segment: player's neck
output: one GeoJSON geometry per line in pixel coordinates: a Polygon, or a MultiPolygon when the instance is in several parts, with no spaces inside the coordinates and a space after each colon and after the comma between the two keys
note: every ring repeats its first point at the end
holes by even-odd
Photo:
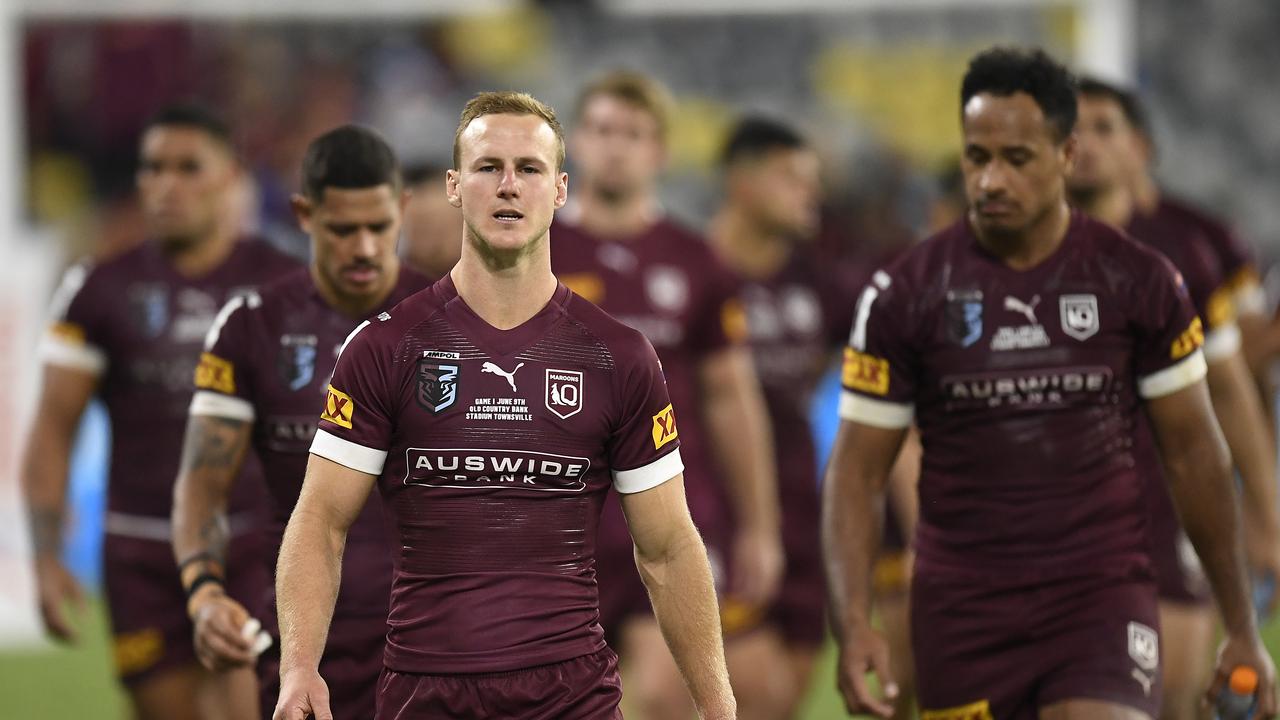
{"type": "Polygon", "coordinates": [[[219,268],[234,251],[237,237],[226,232],[216,231],[181,248],[172,248],[161,245],[169,263],[178,274],[187,278],[200,278],[219,268]]]}
{"type": "Polygon", "coordinates": [[[647,190],[624,198],[609,198],[600,193],[590,191],[579,194],[578,225],[593,235],[614,240],[626,240],[640,235],[658,221],[662,213],[654,191],[647,190]]]}
{"type": "Polygon", "coordinates": [[[1134,185],[1133,192],[1134,204],[1141,211],[1148,214],[1155,211],[1160,201],[1160,192],[1159,187],[1154,178],[1148,173],[1144,172],[1134,185]]]}
{"type": "Polygon", "coordinates": [[[758,223],[752,221],[748,213],[738,206],[726,203],[713,218],[708,229],[709,238],[723,261],[733,270],[743,276],[755,279],[767,278],[777,273],[792,256],[792,245],[787,239],[767,231],[758,223]]]}
{"type": "Polygon", "coordinates": [[[450,276],[461,299],[485,322],[499,330],[508,330],[519,326],[539,313],[555,294],[558,282],[551,270],[549,247],[549,235],[544,235],[534,250],[521,256],[513,262],[504,262],[484,255],[471,243],[465,243],[460,260],[450,272],[450,276]]]}
{"type": "Polygon", "coordinates": [[[1081,209],[1094,218],[1118,228],[1122,228],[1128,224],[1131,219],[1135,209],[1134,198],[1128,190],[1119,186],[1098,191],[1082,199],[1081,209]]]}
{"type": "Polygon", "coordinates": [[[1021,271],[1033,268],[1049,258],[1062,245],[1070,225],[1071,212],[1064,198],[1047,212],[1032,226],[1017,234],[1002,234],[984,233],[971,223],[980,244],[987,250],[998,257],[1010,268],[1021,271]]]}
{"type": "Polygon", "coordinates": [[[377,292],[367,296],[348,296],[341,293],[334,287],[325,281],[316,264],[312,263],[309,269],[316,290],[327,305],[347,317],[358,320],[367,319],[378,308],[383,306],[391,295],[399,281],[400,267],[398,258],[393,258],[384,266],[383,285],[377,292]]]}

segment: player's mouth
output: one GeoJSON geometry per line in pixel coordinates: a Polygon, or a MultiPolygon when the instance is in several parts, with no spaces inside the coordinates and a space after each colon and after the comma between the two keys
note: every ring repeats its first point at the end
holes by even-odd
{"type": "Polygon", "coordinates": [[[1012,214],[1016,208],[1014,204],[1001,201],[978,202],[977,207],[978,214],[985,217],[1000,217],[1012,214]]]}
{"type": "Polygon", "coordinates": [[[344,279],[354,284],[366,284],[374,282],[378,277],[381,272],[379,268],[371,266],[358,266],[345,268],[342,272],[344,279]]]}
{"type": "Polygon", "coordinates": [[[493,213],[494,219],[503,224],[513,224],[517,223],[524,218],[523,214],[515,210],[509,209],[502,209],[493,213]]]}

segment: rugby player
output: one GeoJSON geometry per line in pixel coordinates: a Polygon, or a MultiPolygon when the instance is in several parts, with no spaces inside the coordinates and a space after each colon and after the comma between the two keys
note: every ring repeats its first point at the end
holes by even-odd
{"type": "Polygon", "coordinates": [[[551,270],[549,231],[553,213],[568,197],[561,130],[552,109],[523,93],[482,93],[467,104],[458,127],[446,192],[465,217],[464,254],[448,276],[356,330],[341,353],[328,393],[303,487],[285,535],[277,575],[282,687],[276,718],[330,717],[327,686],[317,670],[337,589],[345,533],[376,483],[394,529],[394,567],[385,668],[379,684],[377,717],[616,718],[621,695],[615,660],[598,621],[595,544],[600,512],[611,484],[618,492],[635,545],[635,558],[661,627],[701,716],[721,720],[737,714],[725,666],[709,562],[685,504],[677,425],[657,356],[641,334],[617,322],[558,282],[551,270]]]}
{"type": "Polygon", "coordinates": [[[834,627],[840,647],[839,684],[849,709],[889,716],[889,703],[869,691],[866,673],[875,671],[887,696],[895,694],[884,641],[870,626],[870,566],[878,543],[884,479],[910,424],[918,425],[924,447],[911,600],[912,639],[921,711],[930,718],[1155,718],[1160,700],[1158,613],[1148,551],[1145,493],[1135,435],[1139,412],[1149,415],[1183,526],[1200,555],[1222,615],[1226,634],[1208,699],[1216,698],[1233,667],[1250,666],[1260,675],[1259,717],[1276,714],[1275,670],[1258,634],[1251,603],[1228,455],[1206,391],[1202,328],[1182,280],[1163,256],[1067,206],[1065,184],[1075,153],[1076,86],[1069,72],[1042,52],[996,48],[974,57],[962,83],[963,171],[971,209],[966,219],[925,241],[874,277],[859,299],[846,358],[841,424],[824,488],[824,539],[834,627]]]}
{"type": "MultiPolygon", "coordinates": [[[[657,197],[658,178],[665,165],[670,101],[665,89],[648,76],[618,70],[588,83],[579,95],[570,145],[577,189],[573,205],[554,223],[553,269],[571,289],[646,336],[658,352],[681,423],[690,511],[708,547],[720,592],[727,653],[744,717],[787,700],[769,678],[783,678],[786,667],[776,666],[769,639],[752,631],[777,590],[783,565],[773,450],[766,409],[748,348],[737,279],[721,264],[703,238],[664,214],[657,197]]],[[[602,625],[619,647],[636,712],[646,718],[675,718],[691,714],[688,696],[649,607],[642,583],[628,560],[633,550],[621,513],[611,503],[602,522],[600,574],[602,625]]]]}
{"type": "MultiPolygon", "coordinates": [[[[1150,213],[1137,208],[1129,181],[1132,173],[1147,173],[1140,107],[1134,94],[1093,78],[1080,81],[1076,161],[1069,179],[1069,192],[1074,203],[1096,218],[1120,228],[1168,257],[1185,281],[1193,304],[1205,325],[1204,353],[1208,368],[1206,379],[1215,412],[1243,482],[1243,509],[1247,556],[1256,575],[1280,573],[1280,523],[1277,519],[1275,460],[1263,429],[1269,425],[1243,353],[1234,307],[1236,290],[1222,268],[1217,251],[1199,227],[1158,203],[1150,213]]],[[[1159,470],[1159,461],[1154,457],[1141,465],[1151,470],[1153,558],[1160,598],[1161,632],[1165,647],[1163,718],[1198,718],[1199,694],[1210,673],[1210,649],[1214,634],[1214,615],[1208,588],[1198,561],[1180,528],[1159,470]]]]}
{"type": "MultiPolygon", "coordinates": [[[[311,240],[311,264],[223,308],[199,365],[174,500],[174,551],[189,590],[199,581],[188,605],[195,627],[195,645],[202,662],[212,670],[253,664],[253,638],[242,634],[248,611],[225,591],[226,545],[221,533],[232,483],[250,447],[262,464],[272,500],[270,557],[275,558],[286,524],[298,496],[317,423],[315,408],[323,399],[342,342],[361,321],[385,311],[428,284],[424,277],[401,266],[395,250],[407,197],[393,151],[375,131],[356,126],[341,126],[313,140],[303,159],[301,191],[292,201],[297,219],[311,240]]],[[[320,670],[331,686],[332,708],[338,717],[372,717],[377,679],[381,671],[391,579],[391,552],[379,503],[371,497],[351,525],[343,559],[342,582],[320,670]]],[[[267,593],[263,623],[276,640],[257,665],[264,716],[270,716],[278,696],[278,633],[274,617],[274,593],[267,593]]]]}
{"type": "Polygon", "coordinates": [[[456,264],[461,250],[462,222],[460,211],[449,204],[442,190],[446,168],[428,163],[406,166],[404,173],[405,188],[411,193],[405,209],[401,255],[406,265],[429,277],[438,278],[446,274],[456,264]]]}
{"type": "MultiPolygon", "coordinates": [[[[40,605],[47,630],[57,639],[72,640],[76,633],[64,606],[81,592],[59,559],[64,521],[69,455],[81,414],[94,395],[104,402],[113,428],[102,570],[114,644],[115,667],[139,718],[256,718],[256,688],[251,668],[214,675],[197,662],[183,588],[169,548],[171,503],[182,438],[181,425],[192,395],[191,380],[205,335],[222,305],[298,265],[262,242],[240,241],[224,213],[239,171],[226,126],[208,112],[192,106],[174,106],[156,115],[142,132],[137,183],[149,239],[135,249],[92,266],[80,265],[69,270],[54,302],[55,321],[40,351],[45,371],[42,393],[27,449],[25,487],[32,520],[40,605]]],[[[249,465],[228,495],[225,553],[237,569],[226,577],[227,592],[257,612],[257,603],[271,580],[262,550],[260,509],[264,501],[255,465],[249,465]]]]}

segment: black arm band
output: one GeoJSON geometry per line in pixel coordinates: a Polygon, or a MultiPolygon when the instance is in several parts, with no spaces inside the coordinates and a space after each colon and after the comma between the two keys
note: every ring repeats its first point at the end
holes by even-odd
{"type": "Polygon", "coordinates": [[[194,578],[186,590],[186,597],[188,600],[203,586],[210,583],[215,583],[221,588],[224,584],[224,579],[211,573],[202,573],[194,578]]]}

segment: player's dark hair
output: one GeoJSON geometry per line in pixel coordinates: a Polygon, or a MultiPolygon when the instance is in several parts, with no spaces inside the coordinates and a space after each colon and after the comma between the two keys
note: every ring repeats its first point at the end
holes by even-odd
{"type": "Polygon", "coordinates": [[[402,170],[403,183],[407,186],[412,187],[444,179],[445,172],[448,168],[441,164],[433,162],[415,162],[404,166],[402,170]]]}
{"type": "Polygon", "coordinates": [[[961,93],[961,110],[976,95],[984,92],[1005,98],[1021,92],[1030,96],[1036,103],[1053,129],[1055,140],[1061,142],[1071,134],[1077,118],[1076,82],[1072,73],[1042,50],[1001,47],[995,47],[978,54],[972,58],[962,82],[961,93]]]}
{"type": "Polygon", "coordinates": [[[1117,103],[1131,126],[1140,133],[1144,135],[1150,135],[1150,127],[1147,114],[1136,93],[1107,82],[1095,77],[1086,76],[1079,79],[1078,86],[1078,92],[1081,97],[1098,98],[1112,101],[1117,103]]]}
{"type": "Polygon", "coordinates": [[[779,150],[795,150],[809,148],[808,143],[798,131],[787,124],[761,116],[748,116],[739,121],[730,133],[721,154],[721,165],[727,167],[738,162],[757,159],[772,151],[779,150]]]}
{"type": "Polygon", "coordinates": [[[382,136],[372,129],[356,125],[345,125],[329,131],[312,141],[305,153],[302,165],[302,193],[312,201],[321,201],[325,188],[362,189],[386,185],[398,192],[402,186],[400,167],[394,152],[382,136]]]}
{"type": "Polygon", "coordinates": [[[143,133],[158,127],[183,127],[196,129],[202,131],[228,149],[232,148],[232,140],[229,126],[218,116],[206,107],[193,102],[185,102],[167,105],[149,118],[143,128],[143,133]]]}

